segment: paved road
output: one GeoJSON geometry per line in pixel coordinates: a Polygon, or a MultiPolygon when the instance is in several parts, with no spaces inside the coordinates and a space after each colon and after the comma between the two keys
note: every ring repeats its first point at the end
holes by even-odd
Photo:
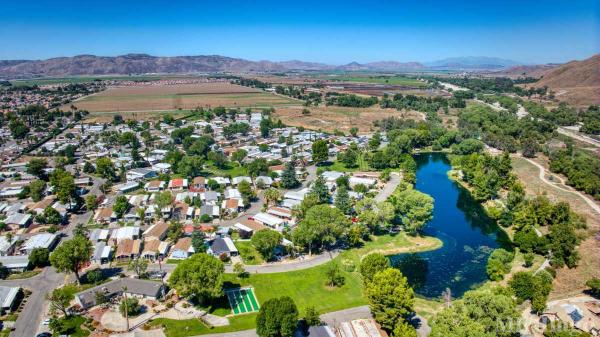
{"type": "Polygon", "coordinates": [[[564,135],[578,140],[587,143],[596,147],[600,147],[600,141],[598,141],[590,137],[583,135],[577,133],[571,130],[569,130],[563,127],[558,127],[557,132],[564,135]]]}
{"type": "MultiPolygon", "coordinates": [[[[45,313],[48,306],[47,299],[48,294],[54,289],[67,282],[71,281],[73,275],[66,275],[61,273],[57,273],[53,267],[46,267],[41,273],[28,279],[18,280],[6,280],[0,281],[0,285],[5,286],[18,286],[29,290],[32,292],[27,301],[15,324],[15,330],[11,332],[10,337],[33,337],[39,332],[43,314],[45,313]]],[[[77,224],[86,224],[93,212],[86,212],[81,214],[75,214],[71,216],[71,221],[61,232],[68,238],[72,237],[73,230],[77,224]]],[[[104,181],[103,179],[93,178],[93,186],[89,189],[91,194],[99,194],[99,187],[104,181]]]]}
{"type": "Polygon", "coordinates": [[[389,180],[381,191],[376,195],[375,200],[377,202],[382,202],[387,200],[389,196],[391,196],[400,183],[401,179],[399,174],[395,172],[393,172],[390,176],[390,180],[389,180]]]}

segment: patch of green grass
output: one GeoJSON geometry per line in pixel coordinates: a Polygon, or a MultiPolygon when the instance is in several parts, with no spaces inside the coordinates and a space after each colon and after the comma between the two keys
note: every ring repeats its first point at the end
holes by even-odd
{"type": "Polygon", "coordinates": [[[229,318],[230,325],[222,327],[217,327],[211,328],[205,325],[204,323],[197,319],[180,320],[164,319],[162,318],[153,320],[150,324],[152,327],[160,326],[164,327],[164,330],[167,337],[185,337],[197,335],[212,334],[223,333],[237,331],[247,330],[255,328],[256,314],[249,314],[245,315],[239,315],[229,318]]]}
{"type": "Polygon", "coordinates": [[[40,272],[41,274],[41,270],[35,269],[36,270],[31,270],[25,271],[21,273],[15,273],[11,274],[6,278],[9,280],[13,280],[30,278],[39,274],[40,272]]]}
{"type": "Polygon", "coordinates": [[[236,241],[235,244],[238,249],[241,258],[246,265],[255,265],[262,264],[264,261],[262,257],[255,248],[250,241],[236,241]]]}
{"type": "Polygon", "coordinates": [[[375,75],[369,76],[342,76],[334,77],[333,80],[352,82],[357,82],[377,84],[402,85],[419,88],[427,87],[427,83],[410,77],[395,75],[397,76],[375,75]]]}
{"type": "MultiPolygon", "coordinates": [[[[73,316],[67,317],[62,319],[64,323],[64,328],[63,332],[72,337],[85,337],[89,336],[90,332],[89,330],[81,328],[81,325],[85,323],[86,320],[83,316],[73,316]]],[[[54,333],[53,336],[60,336],[60,333],[54,333]]]]}
{"type": "Polygon", "coordinates": [[[222,169],[215,166],[211,161],[207,161],[205,168],[208,173],[213,176],[229,176],[234,177],[247,175],[247,172],[245,168],[234,162],[228,164],[228,166],[222,169]]]}

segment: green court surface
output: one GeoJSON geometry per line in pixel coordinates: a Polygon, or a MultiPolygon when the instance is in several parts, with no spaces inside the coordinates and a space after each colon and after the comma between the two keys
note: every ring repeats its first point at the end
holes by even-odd
{"type": "Polygon", "coordinates": [[[234,315],[241,314],[250,313],[259,311],[259,307],[258,302],[254,293],[253,288],[237,288],[228,290],[226,292],[232,311],[234,315]]]}

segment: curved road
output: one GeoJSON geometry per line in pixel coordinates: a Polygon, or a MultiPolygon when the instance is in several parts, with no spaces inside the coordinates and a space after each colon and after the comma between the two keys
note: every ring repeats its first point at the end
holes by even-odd
{"type": "MultiPolygon", "coordinates": [[[[531,159],[520,156],[524,159],[535,166],[540,170],[539,175],[539,179],[543,181],[546,184],[556,189],[566,192],[574,194],[578,196],[584,200],[589,206],[599,214],[600,214],[600,206],[593,201],[588,198],[587,196],[580,192],[569,188],[564,188],[553,183],[546,179],[545,175],[546,175],[546,168],[531,159]]],[[[564,185],[564,180],[559,177],[559,178],[564,185]]]]}

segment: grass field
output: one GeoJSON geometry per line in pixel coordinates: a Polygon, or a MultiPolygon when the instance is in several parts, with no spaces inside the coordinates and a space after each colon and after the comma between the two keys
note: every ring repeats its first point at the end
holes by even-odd
{"type": "Polygon", "coordinates": [[[427,83],[416,79],[404,76],[400,76],[370,75],[366,75],[364,76],[339,76],[331,78],[331,80],[351,82],[355,82],[377,84],[381,84],[398,85],[419,88],[427,87],[427,83]]]}
{"type": "Polygon", "coordinates": [[[260,108],[293,105],[299,105],[298,101],[250,88],[230,84],[223,82],[207,82],[209,83],[186,84],[151,86],[113,87],[101,92],[84,98],[73,103],[78,108],[90,111],[92,115],[101,113],[114,112],[149,112],[173,110],[189,110],[198,107],[210,107],[223,106],[232,108],[237,107],[243,108],[248,107],[260,108]]]}
{"type": "Polygon", "coordinates": [[[230,289],[225,292],[234,315],[245,314],[254,312],[258,312],[260,308],[258,302],[254,293],[253,288],[249,287],[243,288],[230,289]]]}
{"type": "Polygon", "coordinates": [[[254,265],[263,264],[264,260],[250,241],[243,241],[239,240],[235,242],[235,244],[239,251],[241,257],[245,265],[254,265]]]}
{"type": "MultiPolygon", "coordinates": [[[[395,235],[385,235],[373,237],[371,241],[366,242],[362,247],[344,251],[331,262],[313,268],[283,273],[261,274],[251,274],[241,279],[232,274],[225,274],[225,289],[238,289],[242,287],[253,287],[254,293],[263,303],[269,299],[284,296],[292,297],[302,317],[307,307],[312,306],[321,313],[325,313],[368,304],[362,293],[362,279],[359,273],[358,268],[361,258],[369,253],[376,252],[391,254],[422,251],[439,248],[442,242],[435,238],[410,237],[403,233],[395,235]],[[342,286],[333,288],[326,285],[326,270],[332,262],[338,264],[345,281],[342,286]]],[[[210,329],[198,320],[190,320],[180,321],[164,319],[153,320],[151,326],[164,325],[167,337],[183,337],[206,334],[219,333],[251,329],[255,327],[255,314],[234,315],[229,318],[231,325],[226,327],[210,329]]],[[[441,302],[416,298],[416,311],[428,319],[443,306],[441,302]]]]}

